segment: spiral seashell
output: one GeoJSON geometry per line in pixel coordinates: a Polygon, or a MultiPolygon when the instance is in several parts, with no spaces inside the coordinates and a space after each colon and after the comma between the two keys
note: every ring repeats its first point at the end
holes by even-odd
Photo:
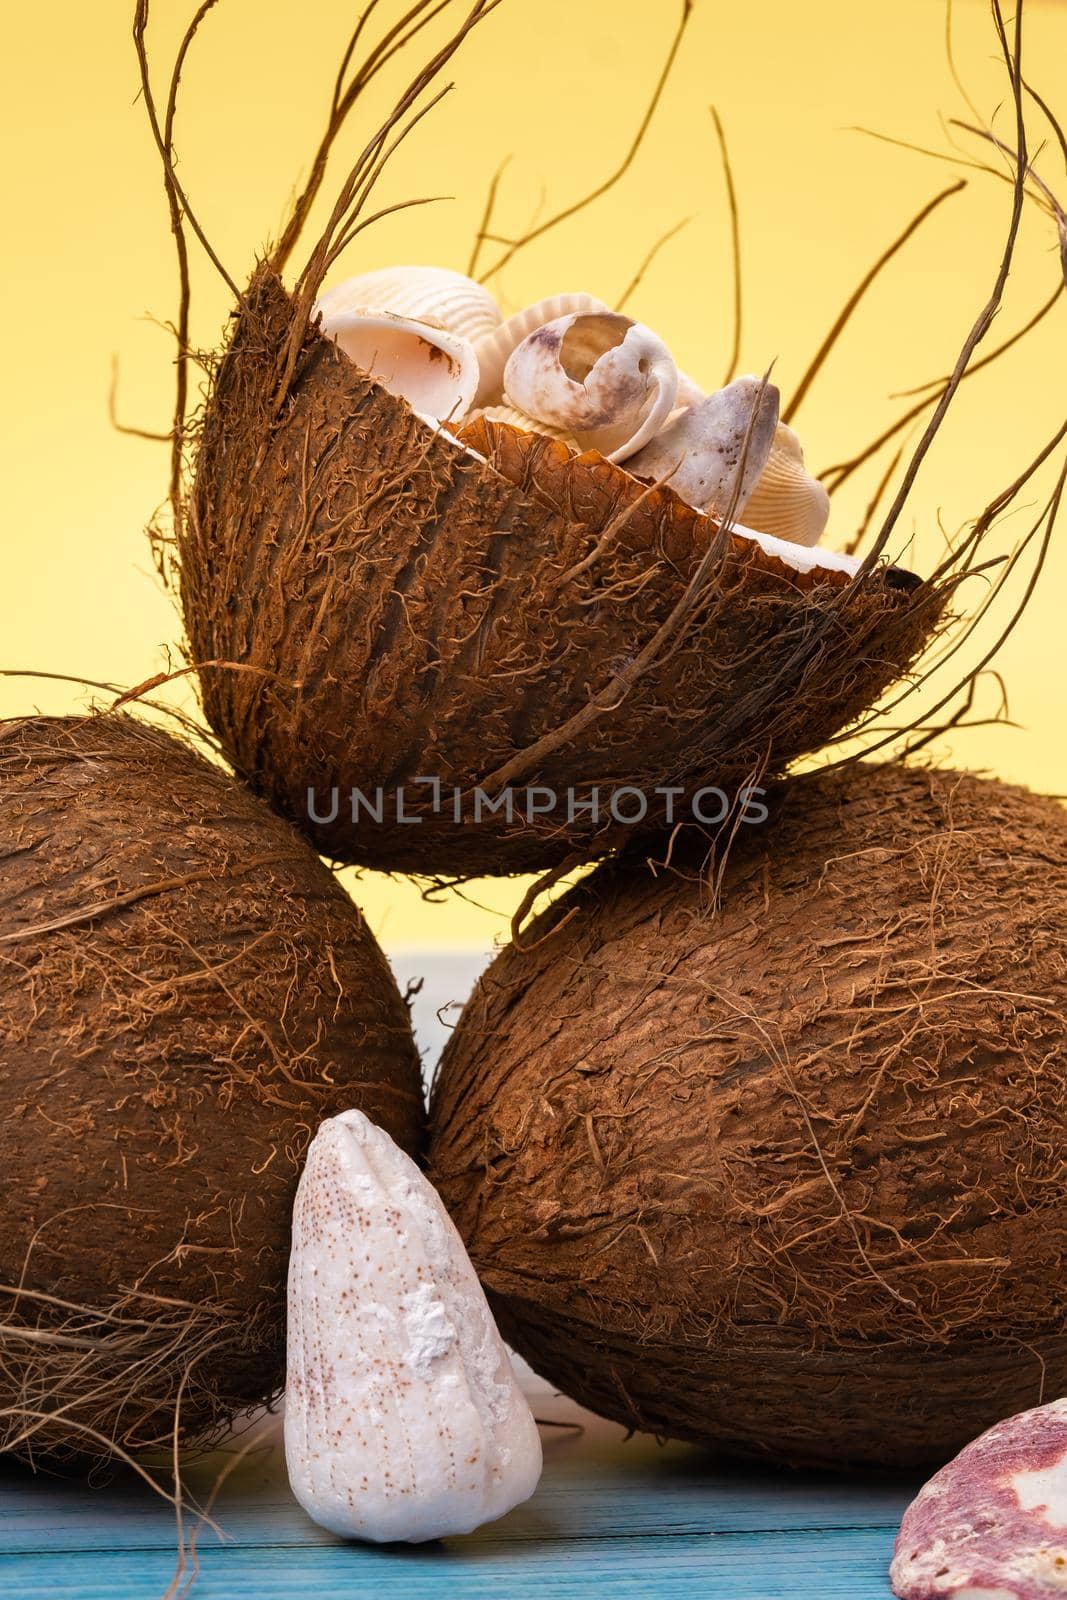
{"type": "Polygon", "coordinates": [[[777,427],[769,457],[745,507],[745,521],[750,527],[794,543],[810,547],[818,543],[829,519],[830,503],[829,496],[823,484],[805,470],[803,451],[796,433],[781,421],[777,427]]]}
{"type": "Polygon", "coordinates": [[[428,266],[395,266],[370,271],[346,280],[326,291],[319,299],[318,308],[327,319],[351,310],[382,310],[432,323],[471,341],[476,341],[500,325],[503,319],[500,309],[491,293],[473,279],[453,270],[428,266]]]}
{"type": "Polygon", "coordinates": [[[477,386],[478,366],[472,342],[433,324],[381,310],[353,309],[324,313],[321,328],[358,367],[375,377],[385,389],[407,401],[416,412],[428,414],[439,421],[458,421],[470,410],[477,386]]]}
{"type": "Polygon", "coordinates": [[[771,453],[778,418],[779,390],[754,376],[743,376],[691,406],[627,462],[627,471],[647,480],[665,479],[671,488],[696,509],[725,515],[732,504],[735,518],[741,516],[771,453]]]}
{"type": "Polygon", "coordinates": [[[504,399],[503,376],[508,359],[517,347],[535,330],[565,315],[598,313],[610,310],[604,302],[588,294],[574,292],[560,294],[543,299],[513,315],[492,331],[474,340],[480,368],[479,386],[476,402],[479,407],[501,403],[504,399]]]}
{"type": "Polygon", "coordinates": [[[585,448],[597,449],[610,461],[620,461],[635,453],[663,427],[675,404],[678,371],[666,345],[649,329],[616,312],[565,315],[539,327],[515,349],[504,368],[505,399],[538,422],[574,433],[585,448]]]}
{"type": "Polygon", "coordinates": [[[582,447],[576,435],[566,430],[535,420],[526,413],[513,406],[505,404],[481,408],[473,413],[468,421],[472,422],[481,419],[494,423],[504,424],[526,432],[534,432],[563,441],[579,451],[582,447]]]}

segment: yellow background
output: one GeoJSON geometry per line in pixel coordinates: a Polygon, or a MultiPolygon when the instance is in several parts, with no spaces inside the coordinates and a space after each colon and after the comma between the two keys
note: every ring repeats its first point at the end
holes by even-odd
{"type": "MultiPolygon", "coordinates": [[[[110,363],[118,359],[121,418],[152,430],[169,426],[175,276],[159,169],[140,104],[130,29],[132,4],[57,0],[6,17],[3,66],[4,222],[3,536],[0,545],[0,663],[133,685],[161,668],[180,634],[173,603],[153,574],[142,529],[166,493],[166,448],[115,433],[106,416],[110,363]]],[[[953,167],[850,131],[858,124],[947,153],[953,148],[940,115],[969,115],[947,67],[940,0],[701,0],[649,140],[628,178],[593,211],[551,233],[515,261],[496,286],[509,309],[556,290],[585,288],[613,301],[654,239],[684,215],[694,220],[660,255],[629,309],[664,335],[683,366],[710,386],[719,381],[729,342],[729,278],[722,180],[707,107],[718,105],[733,153],[742,216],[745,305],[744,371],[776,362],[775,377],[787,394],[854,281],[915,210],[955,175],[953,167]]],[[[463,267],[491,172],[512,151],[498,222],[513,230],[575,198],[611,169],[636,126],[679,11],[674,0],[506,0],[454,65],[455,91],[394,162],[382,198],[444,193],[454,200],[391,218],[360,239],[347,271],[410,259],[463,267]]],[[[219,0],[189,61],[178,131],[182,177],[217,250],[237,278],[282,220],[317,137],[340,51],[356,7],[351,0],[219,0]]],[[[946,372],[995,275],[1010,199],[1006,184],[973,171],[967,192],[943,206],[869,299],[798,421],[813,468],[850,454],[895,413],[890,393],[946,372]]],[[[1026,346],[969,386],[928,464],[903,526],[920,532],[911,562],[927,568],[940,552],[939,520],[953,531],[1024,465],[1063,414],[1067,322],[1063,301],[1026,346]]],[[[1066,525],[1028,619],[1000,660],[1021,728],[963,732],[935,747],[937,756],[1052,791],[1067,790],[1062,720],[1066,525]]],[[[513,884],[476,885],[465,902],[426,907],[412,885],[368,877],[355,891],[388,946],[488,945],[521,891],[513,884]]],[[[1009,135],[1006,87],[987,10],[978,0],[956,0],[954,30],[961,76],[979,109],[1009,135]]],[[[1030,208],[998,336],[1018,326],[1054,288],[1057,268],[1050,222],[1030,208]]],[[[1067,6],[1029,0],[1025,54],[1033,83],[1066,114],[1067,6]]],[[[0,714],[76,709],[86,695],[71,685],[0,678],[0,714]]],[[[198,258],[195,340],[213,346],[228,312],[226,292],[198,258]]],[[[161,72],[193,4],[157,0],[150,42],[161,72]]],[[[871,473],[836,502],[830,544],[846,538],[876,479],[871,473]]],[[[401,79],[396,70],[350,129],[342,149],[353,155],[401,79]]],[[[1051,146],[1040,167],[1063,194],[1063,161],[1051,146]]],[[[1026,521],[1020,513],[1000,533],[1003,550],[1026,521]]]]}

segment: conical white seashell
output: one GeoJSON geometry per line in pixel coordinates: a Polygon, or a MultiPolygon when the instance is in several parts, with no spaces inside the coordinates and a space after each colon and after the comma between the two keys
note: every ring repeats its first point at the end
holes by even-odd
{"type": "Polygon", "coordinates": [[[433,323],[473,342],[502,324],[502,313],[493,296],[485,287],[461,273],[440,267],[407,265],[377,269],[345,280],[325,292],[318,301],[318,309],[328,318],[352,310],[383,310],[433,323]]]}
{"type": "Polygon", "coordinates": [[[507,404],[482,408],[472,413],[471,421],[481,418],[491,422],[502,423],[520,430],[536,432],[565,442],[577,449],[582,449],[576,436],[572,433],[535,420],[524,412],[513,406],[507,404]]]}
{"type": "Polygon", "coordinates": [[[611,461],[620,461],[635,453],[663,427],[675,404],[678,372],[666,345],[649,329],[616,312],[565,315],[539,327],[514,350],[504,369],[505,398],[537,421],[574,432],[588,448],[596,448],[611,461]]]}
{"type": "Polygon", "coordinates": [[[675,422],[627,462],[627,471],[646,479],[666,479],[671,488],[696,509],[725,515],[732,505],[734,516],[738,521],[767,461],[774,441],[780,395],[776,387],[753,376],[743,376],[687,409],[675,422]]]}
{"type": "Polygon", "coordinates": [[[538,1431],[461,1240],[433,1187],[389,1136],[356,1110],[324,1121],[311,1144],[295,1201],[288,1292],[288,1369],[284,1432],[287,1465],[293,1493],[312,1519],[337,1534],[376,1542],[428,1540],[467,1532],[507,1511],[533,1493],[541,1471],[538,1431]]]}
{"type": "Polygon", "coordinates": [[[817,544],[829,520],[830,500],[824,485],[805,470],[802,447],[794,430],[779,422],[770,454],[745,508],[745,522],[751,527],[791,542],[811,547],[817,544]]]}
{"type": "Polygon", "coordinates": [[[604,302],[588,294],[573,292],[548,297],[514,314],[493,331],[474,341],[480,369],[479,385],[476,402],[479,406],[501,403],[504,399],[503,376],[506,364],[513,351],[536,329],[565,315],[604,312],[609,309],[604,302]]]}
{"type": "Polygon", "coordinates": [[[416,411],[429,414],[440,421],[459,421],[471,407],[477,387],[478,365],[473,346],[467,339],[425,322],[386,311],[353,309],[324,314],[321,328],[358,367],[376,377],[387,390],[405,399],[416,411]]]}

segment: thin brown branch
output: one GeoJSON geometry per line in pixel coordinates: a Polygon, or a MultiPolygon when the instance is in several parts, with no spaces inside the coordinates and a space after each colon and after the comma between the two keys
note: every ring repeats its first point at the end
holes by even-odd
{"type": "Polygon", "coordinates": [[[739,211],[731,160],[724,130],[717,108],[711,105],[710,110],[718,141],[727,197],[731,236],[731,252],[733,289],[731,353],[727,365],[723,385],[728,384],[736,374],[739,362],[742,337],[742,281],[739,211]]]}
{"type": "Polygon", "coordinates": [[[788,404],[782,412],[782,420],[788,424],[792,421],[851,318],[880,274],[928,218],[947,200],[965,188],[967,180],[960,179],[927,202],[875,262],[851,294],[820,345],[788,404]]]}
{"type": "Polygon", "coordinates": [[[1001,304],[1012,264],[1026,197],[1027,139],[1021,83],[1022,5],[1018,6],[1015,19],[1014,48],[1009,44],[1004,28],[1000,0],[993,0],[993,8],[1005,61],[1010,75],[1016,113],[1017,163],[1009,225],[1000,263],[990,297],[980,312],[964,342],[951,376],[908,464],[901,484],[885,518],[879,535],[866,558],[861,572],[870,570],[887,544],[906,504],[926,456],[941,427],[976,349],[987,333],[1001,304]]]}
{"type": "MultiPolygon", "coordinates": [[[[332,150],[352,111],[375,78],[394,57],[401,52],[450,4],[452,0],[419,0],[386,33],[355,72],[347,87],[343,87],[345,76],[366,25],[379,1],[371,0],[359,18],[344,53],[334,88],[329,117],[313,161],[307,183],[295,203],[288,222],[270,257],[271,265],[281,274],[303,232],[324,180],[332,150]]],[[[488,14],[500,0],[483,1],[475,5],[461,33],[463,38],[474,24],[488,14]]]]}
{"type": "Polygon", "coordinates": [[[614,303],[614,309],[620,313],[638,288],[652,264],[665,246],[672,240],[693,220],[687,216],[676,223],[659,237],[648,250],[626,288],[614,303]]]}
{"type": "MultiPolygon", "coordinates": [[[[968,376],[974,375],[1016,345],[1046,317],[1063,293],[1065,285],[1059,282],[1052,294],[1033,316],[1002,344],[979,360],[973,363],[968,372],[968,376]]],[[[936,379],[927,381],[910,389],[895,392],[890,398],[907,398],[921,394],[928,390],[942,388],[948,383],[950,375],[946,374],[936,379]]]]}
{"type": "Polygon", "coordinates": [[[551,230],[580,213],[614,188],[629,171],[643,143],[662,96],[664,89],[682,42],[693,8],[693,0],[683,0],[681,17],[666,60],[655,86],[652,97],[624,159],[611,175],[583,197],[531,229],[509,247],[480,278],[481,283],[488,282],[507,266],[522,249],[551,230]]]}
{"type": "Polygon", "coordinates": [[[174,420],[170,438],[171,460],[169,495],[174,532],[180,536],[183,520],[183,461],[189,385],[189,332],[191,305],[191,278],[185,222],[189,223],[208,257],[238,302],[241,293],[220,261],[198,221],[177,176],[173,140],[174,125],[181,74],[191,46],[201,23],[218,0],[202,0],[183,36],[172,71],[164,120],[161,127],[151,82],[146,40],[149,17],[149,0],[136,0],[133,33],[145,109],[162,164],[165,190],[178,265],[179,287],[179,308],[174,330],[176,344],[174,420]]]}
{"type": "Polygon", "coordinates": [[[119,420],[117,412],[117,402],[119,363],[116,355],[112,355],[111,364],[111,372],[107,400],[107,407],[109,422],[114,431],[126,436],[138,438],[152,442],[173,443],[173,432],[161,432],[144,429],[124,424],[119,420]]]}
{"type": "MultiPolygon", "coordinates": [[[[441,90],[426,108],[413,112],[413,108],[463,44],[470,33],[495,10],[501,0],[477,0],[468,15],[438,52],[417,72],[393,108],[358,157],[338,195],[327,223],[298,278],[290,331],[276,391],[276,405],[283,405],[311,318],[313,304],[330,262],[336,258],[338,235],[352,237],[351,230],[389,155],[448,90],[441,90]],[[390,135],[399,128],[399,132],[389,144],[390,135]]],[[[290,247],[284,239],[269,260],[275,269],[290,247]]]]}
{"type": "Polygon", "coordinates": [[[477,270],[478,261],[483,243],[495,239],[490,230],[500,183],[504,173],[512,158],[509,154],[500,162],[490,182],[480,223],[472,244],[471,254],[466,269],[468,276],[473,277],[477,270]]]}

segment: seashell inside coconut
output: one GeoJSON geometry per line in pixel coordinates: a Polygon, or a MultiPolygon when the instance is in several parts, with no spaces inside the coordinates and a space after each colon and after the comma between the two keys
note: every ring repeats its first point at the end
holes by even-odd
{"type": "Polygon", "coordinates": [[[788,425],[779,421],[770,452],[763,469],[745,504],[744,513],[746,522],[750,527],[791,542],[811,547],[819,542],[829,520],[830,500],[824,485],[805,470],[803,451],[798,436],[788,425]]]}
{"type": "Polygon", "coordinates": [[[943,591],[878,566],[857,583],[819,550],[775,547],[719,529],[667,488],[650,490],[615,464],[552,439],[483,420],[435,432],[312,326],[300,329],[296,304],[266,266],[249,285],[214,373],[198,438],[190,511],[179,533],[181,592],[191,660],[240,661],[257,670],[201,673],[204,710],[229,759],[245,779],[332,858],[399,870],[473,875],[535,870],[575,857],[591,859],[666,823],[661,786],[741,783],[755,770],[779,771],[862,713],[920,650],[945,605],[943,591]],[[639,785],[649,802],[639,826],[617,820],[606,807],[604,785],[639,785]],[[474,814],[471,798],[477,790],[512,802],[474,814]],[[282,395],[277,380],[297,331],[301,341],[282,395]],[[549,787],[559,804],[544,814],[527,803],[549,787]],[[700,583],[699,604],[677,623],[692,583],[700,583]],[[456,789],[467,799],[457,824],[453,803],[456,789]],[[600,809],[583,808],[599,785],[600,809]]]}
{"type": "Polygon", "coordinates": [[[690,406],[638,453],[628,459],[627,470],[647,480],[665,480],[691,507],[723,516],[732,506],[735,518],[745,514],[749,498],[766,465],[772,449],[778,417],[779,393],[776,387],[754,376],[744,376],[690,406]]]}
{"type": "Polygon", "coordinates": [[[472,343],[465,338],[424,321],[383,310],[349,309],[322,312],[322,329],[357,367],[375,377],[390,393],[406,400],[413,409],[441,421],[462,419],[470,409],[477,389],[478,366],[472,343]]]}
{"type": "Polygon", "coordinates": [[[678,371],[666,345],[649,329],[616,312],[565,315],[537,328],[511,353],[504,371],[505,398],[536,421],[576,434],[586,447],[599,450],[609,461],[622,461],[635,454],[663,427],[674,406],[678,384],[678,371]]]}
{"type": "Polygon", "coordinates": [[[350,278],[322,293],[317,305],[325,320],[351,310],[382,310],[432,323],[471,341],[478,340],[500,325],[503,319],[495,298],[484,286],[461,273],[440,267],[404,265],[373,270],[350,278]]]}
{"type": "Polygon", "coordinates": [[[479,407],[502,403],[504,399],[504,369],[512,353],[535,330],[563,316],[606,312],[610,309],[604,302],[588,294],[576,292],[566,292],[545,298],[514,314],[496,328],[478,338],[475,343],[480,372],[476,402],[479,407]]]}
{"type": "Polygon", "coordinates": [[[991,1422],[1067,1388],[1065,1305],[1067,1012],[1067,811],[1055,801],[967,774],[869,764],[792,780],[735,830],[724,861],[716,795],[701,806],[705,826],[678,828],[650,867],[647,847],[604,865],[558,899],[484,975],[450,1038],[433,1085],[429,1176],[454,1217],[508,1342],[557,1388],[624,1425],[776,1464],[889,1469],[943,1461],[991,1422]]]}

